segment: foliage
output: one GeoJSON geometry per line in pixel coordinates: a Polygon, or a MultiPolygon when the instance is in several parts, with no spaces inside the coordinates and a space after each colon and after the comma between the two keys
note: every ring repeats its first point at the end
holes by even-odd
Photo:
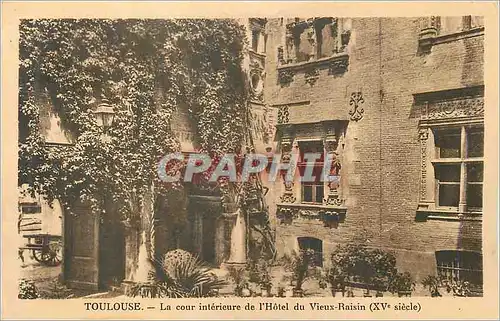
{"type": "Polygon", "coordinates": [[[447,279],[442,282],[448,293],[452,292],[454,296],[466,297],[471,296],[472,291],[471,290],[471,284],[469,281],[461,280],[456,279],[450,280],[447,279]]]}
{"type": "Polygon", "coordinates": [[[180,106],[187,106],[195,122],[202,149],[214,155],[236,151],[242,140],[246,95],[241,67],[242,51],[245,41],[243,29],[235,21],[226,19],[196,19],[149,20],[139,19],[116,20],[98,19],[41,19],[22,21],[20,27],[19,107],[19,184],[28,183],[32,193],[37,192],[51,200],[57,197],[67,209],[74,199],[69,196],[78,195],[81,201],[88,202],[98,214],[106,211],[105,198],[117,205],[120,213],[127,217],[138,212],[137,207],[150,185],[157,182],[156,171],[157,162],[165,154],[179,150],[179,145],[171,130],[170,121],[173,112],[180,106]],[[70,146],[48,147],[44,142],[40,127],[40,113],[47,113],[39,99],[46,97],[73,138],[70,146]],[[108,130],[109,141],[100,140],[102,131],[98,126],[93,111],[103,96],[112,103],[116,112],[113,126],[108,130]]]}
{"type": "Polygon", "coordinates": [[[18,298],[21,299],[36,299],[40,297],[39,293],[35,284],[34,281],[24,279],[20,279],[18,287],[19,287],[19,291],[18,298]]]}
{"type": "Polygon", "coordinates": [[[286,255],[282,257],[282,263],[285,269],[286,270],[292,273],[292,279],[295,283],[295,289],[298,290],[302,289],[303,283],[309,278],[318,278],[318,272],[314,263],[315,251],[311,249],[307,249],[305,250],[293,251],[291,255],[286,255]]]}
{"type": "Polygon", "coordinates": [[[327,272],[327,280],[333,290],[344,290],[346,286],[347,282],[347,273],[342,270],[339,266],[335,265],[335,266],[330,267],[327,272]]]}
{"type": "Polygon", "coordinates": [[[391,253],[378,249],[370,249],[363,245],[355,244],[351,244],[344,246],[340,246],[333,252],[331,257],[332,265],[337,268],[336,274],[342,279],[346,279],[347,281],[360,282],[373,285],[378,289],[386,289],[392,278],[397,273],[395,256],[391,253]]]}
{"type": "Polygon", "coordinates": [[[249,272],[249,280],[258,284],[269,291],[272,286],[272,279],[270,273],[270,267],[266,259],[261,258],[255,261],[251,261],[247,264],[247,268],[249,272]]]}
{"type": "Polygon", "coordinates": [[[428,289],[432,297],[442,297],[440,290],[444,290],[448,293],[452,293],[454,297],[457,296],[464,297],[471,296],[472,292],[472,288],[470,282],[466,280],[462,280],[455,278],[446,278],[439,276],[429,275],[421,282],[424,288],[428,289]]]}
{"type": "Polygon", "coordinates": [[[394,275],[390,281],[389,287],[388,289],[391,293],[402,292],[410,292],[415,290],[416,283],[413,279],[413,278],[409,272],[403,272],[405,273],[398,272],[398,273],[394,275]]]}
{"type": "Polygon", "coordinates": [[[424,287],[428,289],[432,297],[440,297],[442,296],[440,292],[439,293],[439,289],[441,285],[441,280],[438,276],[428,275],[427,277],[423,279],[421,283],[424,287]]]}
{"type": "MultiPolygon", "coordinates": [[[[129,295],[153,298],[161,298],[163,297],[176,298],[210,297],[217,295],[217,291],[225,285],[226,283],[211,272],[209,267],[197,257],[192,255],[185,255],[183,252],[181,255],[170,255],[167,253],[164,257],[161,270],[156,272],[151,271],[148,282],[144,283],[138,283],[133,286],[129,295]]],[[[178,254],[180,250],[175,250],[178,254]]]]}
{"type": "Polygon", "coordinates": [[[231,266],[228,267],[228,272],[227,277],[228,279],[233,281],[235,285],[234,291],[237,296],[243,296],[243,292],[242,294],[243,289],[248,288],[248,278],[247,278],[245,269],[231,266]]]}
{"type": "Polygon", "coordinates": [[[187,256],[180,256],[180,259],[172,260],[168,252],[163,259],[163,269],[175,282],[178,287],[185,293],[186,297],[207,297],[216,295],[216,291],[223,287],[226,283],[218,278],[215,274],[211,272],[208,266],[196,256],[191,255],[187,256]]]}

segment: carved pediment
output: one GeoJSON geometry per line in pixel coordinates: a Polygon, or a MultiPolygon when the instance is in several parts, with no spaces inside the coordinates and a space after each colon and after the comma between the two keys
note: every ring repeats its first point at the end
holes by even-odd
{"type": "Polygon", "coordinates": [[[414,95],[415,105],[420,111],[420,116],[421,122],[452,121],[454,120],[484,118],[484,87],[481,86],[467,88],[434,92],[418,94],[414,95]]]}

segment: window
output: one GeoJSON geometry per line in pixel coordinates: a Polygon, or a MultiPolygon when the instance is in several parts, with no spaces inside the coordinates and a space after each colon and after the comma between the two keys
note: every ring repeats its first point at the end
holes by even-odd
{"type": "Polygon", "coordinates": [[[258,51],[259,41],[260,34],[260,30],[253,30],[252,33],[252,50],[256,52],[258,51]]]}
{"type": "Polygon", "coordinates": [[[324,184],[322,180],[324,153],[323,142],[319,139],[314,141],[305,141],[299,142],[300,156],[298,166],[300,176],[305,179],[301,183],[301,199],[302,203],[313,203],[322,204],[324,197],[324,184]],[[315,153],[322,155],[314,161],[310,159],[305,159],[306,154],[315,153]],[[309,175],[305,170],[312,167],[312,181],[304,178],[305,174],[309,175]]]}
{"type": "Polygon", "coordinates": [[[454,209],[458,209],[460,212],[467,211],[481,211],[482,207],[483,169],[484,137],[483,128],[462,126],[450,129],[440,129],[434,130],[435,152],[435,158],[433,162],[435,171],[436,187],[436,196],[437,207],[454,209]]]}
{"type": "Polygon", "coordinates": [[[452,16],[448,17],[440,17],[439,22],[439,26],[438,26],[440,34],[448,34],[460,32],[480,27],[484,26],[484,17],[480,16],[457,16],[453,17],[452,16]]]}
{"type": "Polygon", "coordinates": [[[345,18],[323,17],[317,17],[308,19],[296,18],[287,24],[287,40],[285,45],[287,57],[286,62],[290,63],[305,62],[332,56],[344,51],[349,41],[350,33],[350,20],[345,18]]]}
{"type": "Polygon", "coordinates": [[[22,215],[23,214],[36,214],[41,213],[41,205],[37,203],[21,203],[20,206],[22,215]]]}
{"type": "Polygon", "coordinates": [[[324,188],[322,182],[321,184],[317,183],[311,183],[305,182],[303,183],[302,184],[302,202],[305,203],[317,203],[321,204],[323,202],[324,192],[324,188]]]}
{"type": "Polygon", "coordinates": [[[467,281],[477,286],[481,287],[483,282],[482,277],[482,256],[480,253],[471,251],[443,250],[445,251],[438,251],[435,253],[436,257],[438,275],[449,280],[456,280],[467,281]]]}
{"type": "Polygon", "coordinates": [[[322,240],[316,238],[310,237],[299,237],[297,238],[299,246],[299,247],[301,251],[310,250],[314,251],[313,261],[312,263],[316,266],[322,267],[323,265],[322,241],[322,240]]]}

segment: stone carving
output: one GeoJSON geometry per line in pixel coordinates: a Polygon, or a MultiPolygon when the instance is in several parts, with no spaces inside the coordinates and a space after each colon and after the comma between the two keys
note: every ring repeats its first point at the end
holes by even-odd
{"type": "Polygon", "coordinates": [[[358,121],[362,119],[363,117],[364,109],[362,106],[364,103],[364,99],[361,92],[352,92],[350,98],[349,105],[353,107],[349,110],[350,119],[354,121],[358,121]]]}
{"type": "MultiPolygon", "coordinates": [[[[280,199],[282,203],[294,203],[296,200],[293,190],[293,185],[294,185],[293,181],[287,180],[286,173],[284,171],[281,175],[283,179],[285,191],[284,192],[280,199]]],[[[290,139],[283,139],[281,145],[281,163],[286,164],[290,163],[291,157],[292,143],[290,139]]]]}
{"type": "Polygon", "coordinates": [[[297,217],[297,210],[291,208],[285,207],[279,207],[277,211],[276,215],[280,222],[280,224],[290,224],[292,223],[293,219],[297,217]]]}
{"type": "Polygon", "coordinates": [[[287,70],[279,70],[278,75],[278,79],[280,84],[283,86],[289,85],[293,80],[295,72],[293,70],[289,70],[289,69],[287,70]]]}
{"type": "Polygon", "coordinates": [[[421,199],[424,201],[427,195],[426,187],[427,183],[427,148],[428,130],[427,128],[423,128],[419,130],[419,137],[421,144],[421,199]]]}
{"type": "Polygon", "coordinates": [[[289,123],[289,106],[287,105],[282,105],[284,106],[280,106],[278,112],[278,124],[285,124],[289,123]]]}
{"type": "Polygon", "coordinates": [[[284,58],[284,50],[282,46],[279,46],[277,49],[277,59],[279,64],[286,64],[286,62],[284,58]]]}
{"type": "Polygon", "coordinates": [[[328,74],[331,75],[338,75],[343,73],[347,71],[349,63],[348,61],[348,57],[347,56],[343,59],[341,59],[330,62],[328,74]]]}
{"type": "Polygon", "coordinates": [[[312,86],[314,85],[319,77],[319,69],[315,68],[313,68],[306,71],[305,76],[305,82],[312,86]]]}
{"type": "Polygon", "coordinates": [[[289,206],[285,205],[278,205],[276,216],[280,222],[280,224],[292,224],[294,219],[300,218],[307,219],[315,220],[319,220],[323,221],[325,227],[338,227],[338,223],[343,221],[345,217],[346,211],[344,208],[333,208],[326,206],[322,208],[310,208],[306,206],[302,207],[289,206]]]}
{"type": "Polygon", "coordinates": [[[344,30],[341,35],[341,46],[340,51],[343,52],[345,51],[348,44],[350,40],[351,32],[350,30],[344,30]]]}
{"type": "Polygon", "coordinates": [[[429,102],[427,106],[427,113],[422,114],[422,119],[439,119],[454,118],[463,117],[484,116],[484,97],[471,97],[469,98],[452,100],[435,102],[429,102]]]}
{"type": "Polygon", "coordinates": [[[435,29],[438,30],[440,29],[441,24],[440,17],[438,16],[431,16],[430,19],[430,27],[435,29]]]}

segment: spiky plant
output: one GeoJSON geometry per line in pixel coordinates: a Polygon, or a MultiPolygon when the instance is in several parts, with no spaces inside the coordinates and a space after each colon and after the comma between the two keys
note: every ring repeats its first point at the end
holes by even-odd
{"type": "Polygon", "coordinates": [[[164,260],[163,265],[164,271],[168,271],[169,275],[174,281],[181,291],[188,297],[205,297],[214,296],[226,283],[225,281],[218,278],[215,274],[211,272],[209,267],[201,260],[196,256],[183,256],[182,259],[170,261],[171,260],[164,260]]]}

